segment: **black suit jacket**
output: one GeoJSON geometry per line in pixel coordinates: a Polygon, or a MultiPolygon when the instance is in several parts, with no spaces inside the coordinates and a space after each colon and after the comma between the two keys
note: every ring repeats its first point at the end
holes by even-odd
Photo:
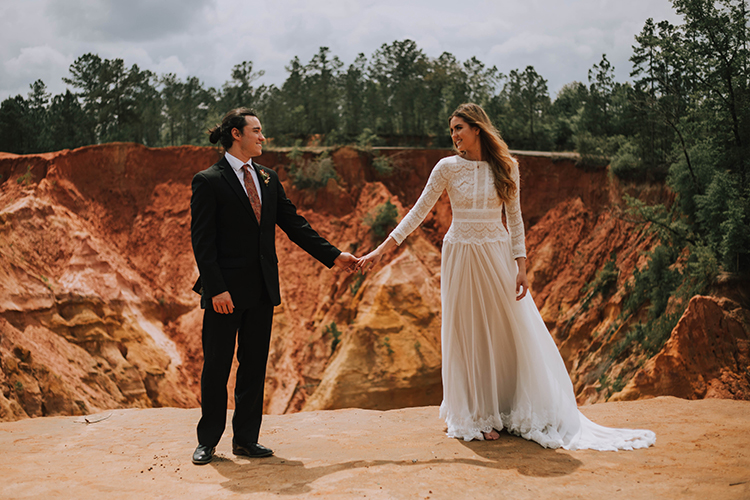
{"type": "Polygon", "coordinates": [[[275,229],[277,224],[291,240],[330,269],[341,252],[311,228],[308,222],[296,212],[296,208],[287,197],[275,171],[251,162],[260,180],[262,201],[261,222],[258,224],[247,196],[226,158],[222,157],[220,161],[209,168],[196,174],[192,181],[191,216],[191,236],[193,249],[200,275],[193,289],[202,295],[201,306],[205,308],[212,297],[229,290],[235,307],[245,308],[261,298],[264,285],[274,306],[280,303],[278,264],[275,246],[275,229]]]}

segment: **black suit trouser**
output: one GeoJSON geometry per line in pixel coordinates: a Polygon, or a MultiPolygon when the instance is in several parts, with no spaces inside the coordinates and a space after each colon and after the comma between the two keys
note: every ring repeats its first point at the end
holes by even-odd
{"type": "Polygon", "coordinates": [[[234,439],[241,444],[252,444],[258,441],[262,417],[264,393],[264,384],[273,316],[273,305],[265,293],[265,297],[249,308],[243,309],[236,308],[232,314],[219,314],[212,309],[210,300],[204,312],[202,339],[204,361],[201,379],[201,403],[202,415],[197,428],[198,440],[200,444],[212,447],[217,445],[225,429],[227,410],[227,385],[234,355],[236,338],[238,366],[235,388],[235,407],[232,423],[234,439]]]}

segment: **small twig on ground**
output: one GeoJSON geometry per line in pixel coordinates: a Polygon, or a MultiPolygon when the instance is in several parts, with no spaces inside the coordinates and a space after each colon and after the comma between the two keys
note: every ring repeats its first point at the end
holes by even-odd
{"type": "Polygon", "coordinates": [[[111,417],[112,413],[106,414],[108,415],[97,417],[86,416],[81,420],[76,420],[75,423],[83,423],[88,425],[89,424],[97,423],[105,420],[111,417]]]}

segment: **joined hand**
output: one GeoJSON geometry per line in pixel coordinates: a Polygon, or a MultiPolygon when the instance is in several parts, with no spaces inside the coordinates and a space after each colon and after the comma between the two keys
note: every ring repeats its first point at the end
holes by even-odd
{"type": "Polygon", "coordinates": [[[347,252],[343,252],[335,259],[334,263],[336,266],[344,269],[351,273],[358,269],[359,261],[356,257],[351,254],[347,252]]]}
{"type": "Polygon", "coordinates": [[[372,269],[382,258],[382,253],[376,249],[360,258],[357,265],[356,270],[360,271],[364,273],[372,269]]]}
{"type": "Polygon", "coordinates": [[[372,269],[377,263],[381,261],[387,251],[397,245],[394,239],[390,236],[375,249],[363,257],[361,257],[355,270],[360,270],[364,273],[372,269]]]}

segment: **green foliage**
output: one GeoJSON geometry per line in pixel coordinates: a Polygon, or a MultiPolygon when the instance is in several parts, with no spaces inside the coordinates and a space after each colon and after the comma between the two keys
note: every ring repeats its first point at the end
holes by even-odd
{"type": "Polygon", "coordinates": [[[550,147],[549,140],[544,117],[549,109],[550,103],[546,80],[536,72],[533,66],[527,66],[523,72],[514,69],[509,73],[501,95],[506,108],[506,116],[503,122],[503,136],[517,148],[545,150],[550,147]]]}
{"type": "Polygon", "coordinates": [[[95,130],[96,126],[91,117],[86,114],[77,97],[69,89],[63,94],[54,96],[48,109],[47,118],[47,130],[49,134],[48,150],[53,151],[64,149],[72,149],[82,146],[96,143],[95,130]]]}
{"type": "Polygon", "coordinates": [[[619,392],[625,387],[626,383],[621,375],[619,375],[612,384],[612,394],[619,392]]]}
{"type": "Polygon", "coordinates": [[[642,306],[648,306],[645,321],[633,323],[623,339],[615,346],[610,354],[610,359],[615,359],[635,344],[639,345],[647,355],[652,356],[659,352],[684,312],[691,297],[704,292],[718,272],[718,265],[712,252],[705,246],[688,246],[688,255],[686,259],[666,245],[660,245],[651,252],[649,261],[642,271],[635,270],[632,284],[626,287],[627,295],[621,315],[621,320],[636,315],[642,306]]]}
{"type": "Polygon", "coordinates": [[[388,200],[384,203],[379,205],[372,211],[365,216],[363,223],[370,227],[373,235],[374,239],[382,239],[386,237],[389,232],[397,225],[398,212],[396,206],[388,200]]]}
{"type": "Polygon", "coordinates": [[[335,322],[332,322],[324,327],[324,335],[331,335],[332,339],[331,348],[331,352],[333,353],[340,342],[342,334],[338,329],[335,322]]]}
{"type": "Polygon", "coordinates": [[[288,75],[282,86],[258,84],[265,71],[255,69],[251,60],[234,65],[228,80],[218,89],[208,88],[195,76],[182,80],[172,73],[158,76],[135,65],[128,67],[122,59],[106,59],[90,52],[74,60],[64,81],[74,90],[50,98],[41,79],[32,84],[28,100],[21,96],[10,97],[0,104],[0,150],[22,153],[31,153],[112,141],[130,141],[158,147],[185,144],[207,145],[206,130],[221,120],[226,111],[237,106],[255,107],[274,146],[283,146],[314,136],[327,146],[354,142],[367,149],[374,144],[450,146],[450,140],[446,133],[447,117],[462,102],[476,102],[486,107],[495,122],[506,128],[512,147],[544,149],[552,146],[548,112],[550,101],[545,79],[530,66],[512,71],[507,77],[473,57],[461,62],[448,52],[430,59],[414,41],[407,39],[381,45],[369,58],[360,53],[348,68],[326,47],[320,47],[307,64],[295,56],[286,67],[288,75]]]}
{"type": "Polygon", "coordinates": [[[591,300],[597,295],[607,296],[615,287],[619,274],[616,264],[616,255],[613,253],[603,267],[597,273],[593,281],[587,284],[583,287],[582,292],[585,296],[581,304],[582,309],[586,310],[591,300]]]}
{"type": "Polygon", "coordinates": [[[669,299],[680,283],[682,276],[678,269],[673,265],[676,261],[677,256],[672,248],[665,245],[659,245],[651,253],[647,266],[641,271],[635,269],[634,274],[634,285],[624,304],[624,312],[635,313],[645,302],[649,302],[649,317],[655,318],[661,315],[666,309],[669,299]]]}
{"type": "Polygon", "coordinates": [[[304,154],[301,148],[302,140],[296,140],[287,156],[291,160],[293,164],[302,159],[304,154]]]}
{"type": "Polygon", "coordinates": [[[32,128],[35,124],[31,123],[28,111],[28,106],[25,100],[20,94],[14,97],[9,97],[0,103],[0,151],[22,154],[33,151],[35,145],[29,144],[29,140],[32,128]]]}
{"type": "Polygon", "coordinates": [[[394,166],[393,162],[390,157],[381,154],[378,152],[373,155],[373,167],[379,176],[385,177],[390,176],[394,170],[394,166]]]}
{"type": "MultiPolygon", "coordinates": [[[[184,144],[201,145],[209,145],[208,136],[205,131],[209,126],[208,120],[213,98],[212,93],[205,89],[197,77],[188,77],[184,83],[175,75],[170,73],[161,77],[158,81],[161,85],[161,97],[163,104],[164,123],[162,129],[162,144],[172,146],[184,144]]],[[[228,94],[227,100],[239,99],[243,91],[236,86],[227,85],[224,91],[228,94]]]]}
{"type": "Polygon", "coordinates": [[[370,149],[374,143],[378,141],[378,136],[372,132],[371,128],[364,128],[361,133],[357,137],[356,142],[357,146],[363,149],[370,149]]]}
{"type": "Polygon", "coordinates": [[[582,131],[577,133],[573,136],[573,140],[576,146],[576,150],[581,156],[581,165],[588,167],[599,168],[606,167],[610,162],[610,158],[616,154],[627,141],[625,137],[621,135],[611,136],[596,136],[587,131],[582,131]]]}
{"type": "Polygon", "coordinates": [[[16,392],[22,392],[24,388],[23,383],[20,381],[16,381],[14,385],[14,388],[16,392]]]}
{"type": "Polygon", "coordinates": [[[136,142],[157,147],[161,142],[162,108],[161,97],[157,88],[158,78],[153,72],[146,70],[142,71],[136,64],[127,69],[122,59],[103,59],[95,54],[88,53],[76,59],[69,69],[71,76],[62,80],[80,91],[77,95],[82,101],[84,112],[94,125],[97,142],[123,141],[136,142]]]}
{"type": "Polygon", "coordinates": [[[597,392],[606,391],[606,400],[614,394],[622,390],[625,386],[627,382],[624,378],[622,374],[618,375],[612,382],[607,374],[605,370],[600,376],[598,380],[600,386],[597,388],[597,392]]]}
{"type": "Polygon", "coordinates": [[[747,274],[750,263],[750,196],[750,178],[748,154],[750,150],[750,52],[746,47],[750,33],[749,14],[746,0],[673,0],[673,6],[683,19],[683,24],[674,26],[667,22],[655,24],[649,19],[638,37],[633,57],[636,95],[644,120],[651,128],[651,143],[643,142],[643,150],[662,157],[671,163],[667,181],[676,194],[680,214],[673,214],[673,220],[684,220],[692,233],[688,243],[708,249],[726,271],[747,274]],[[666,154],[665,139],[673,148],[666,154]]]}
{"type": "Polygon", "coordinates": [[[24,186],[29,186],[33,179],[33,175],[31,171],[31,165],[27,165],[27,168],[25,173],[19,176],[16,180],[17,184],[21,184],[24,186]]]}
{"type": "Polygon", "coordinates": [[[552,103],[549,110],[550,130],[550,138],[555,149],[559,151],[571,151],[577,149],[573,137],[578,131],[580,121],[585,103],[588,98],[588,88],[580,82],[572,82],[563,86],[552,103]]]}
{"type": "Polygon", "coordinates": [[[305,161],[301,156],[298,150],[293,149],[289,157],[293,160],[290,166],[290,175],[293,185],[300,189],[319,189],[326,186],[330,179],[338,180],[339,178],[334,167],[332,159],[327,151],[325,151],[312,161],[305,161]]]}
{"type": "Polygon", "coordinates": [[[629,180],[645,180],[644,170],[639,154],[637,145],[630,141],[625,141],[618,149],[611,159],[611,172],[619,178],[629,180]]]}
{"type": "Polygon", "coordinates": [[[366,276],[359,270],[355,273],[352,283],[348,286],[350,291],[353,296],[357,294],[366,276]]]}
{"type": "Polygon", "coordinates": [[[382,345],[386,350],[387,353],[389,357],[393,357],[392,356],[395,352],[392,348],[390,342],[390,338],[387,336],[385,336],[382,345]]]}
{"type": "Polygon", "coordinates": [[[747,262],[750,245],[750,204],[748,200],[748,195],[741,193],[741,180],[730,172],[718,170],[703,194],[694,196],[695,206],[695,218],[709,247],[727,270],[736,272],[740,271],[741,261],[747,262]]]}

